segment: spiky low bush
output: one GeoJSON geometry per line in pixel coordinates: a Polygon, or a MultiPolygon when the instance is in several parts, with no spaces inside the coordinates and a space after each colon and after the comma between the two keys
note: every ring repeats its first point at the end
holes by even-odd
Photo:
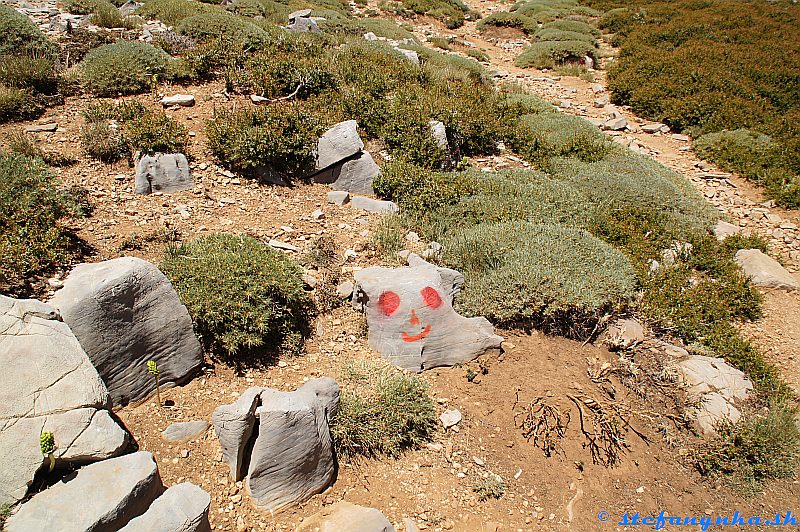
{"type": "Polygon", "coordinates": [[[25,55],[54,57],[56,53],[56,48],[30,19],[25,15],[5,5],[0,5],[0,56],[7,55],[25,55]]]}
{"type": "Polygon", "coordinates": [[[209,12],[185,18],[177,25],[176,30],[179,34],[190,36],[200,42],[210,42],[222,35],[229,39],[241,42],[246,50],[256,50],[271,42],[270,34],[260,27],[242,18],[223,12],[209,12]]]}
{"type": "Polygon", "coordinates": [[[18,289],[30,276],[64,264],[74,256],[71,238],[63,223],[70,218],[83,215],[83,210],[75,195],[64,189],[43,163],[19,154],[0,154],[0,287],[4,292],[18,289]]]}
{"type": "Polygon", "coordinates": [[[135,41],[121,41],[114,44],[104,45],[89,52],[80,65],[80,76],[86,88],[95,94],[108,96],[134,94],[148,91],[157,79],[165,74],[170,57],[166,52],[143,42],[135,41]]]}
{"type": "Polygon", "coordinates": [[[193,319],[196,331],[206,346],[223,359],[236,363],[243,363],[246,355],[270,355],[277,351],[295,353],[301,350],[304,337],[308,334],[310,321],[314,315],[313,302],[303,290],[302,269],[284,254],[251,237],[231,234],[213,234],[176,246],[169,246],[160,267],[170,280],[193,319]]]}
{"type": "Polygon", "coordinates": [[[0,83],[13,88],[29,90],[34,93],[53,94],[58,90],[58,77],[55,71],[53,61],[49,58],[26,55],[9,55],[0,57],[0,83]]]}
{"type": "Polygon", "coordinates": [[[586,42],[595,47],[598,45],[594,35],[549,27],[547,28],[543,28],[534,34],[535,39],[539,41],[573,41],[586,42]]]}
{"type": "Polygon", "coordinates": [[[333,70],[318,59],[322,50],[317,50],[317,57],[311,57],[312,50],[302,54],[293,50],[287,53],[270,51],[255,55],[246,62],[243,68],[237,71],[233,80],[239,90],[273,99],[292,95],[300,99],[335,88],[336,82],[333,70]]]}
{"type": "Polygon", "coordinates": [[[598,37],[602,34],[598,29],[585,22],[576,20],[557,20],[555,21],[546,23],[542,27],[542,29],[556,29],[564,31],[575,32],[598,37]]]}
{"type": "Polygon", "coordinates": [[[561,226],[516,222],[503,224],[479,224],[459,235],[454,235],[443,241],[446,264],[463,272],[466,279],[464,290],[457,301],[457,308],[467,315],[484,315],[495,322],[503,324],[532,323],[551,328],[567,328],[561,332],[572,335],[587,333],[602,315],[632,298],[636,287],[636,277],[632,266],[623,254],[585,231],[561,226]]]}
{"type": "Polygon", "coordinates": [[[160,112],[152,112],[148,111],[135,118],[126,121],[123,126],[123,138],[128,147],[130,153],[140,152],[144,154],[165,153],[184,153],[186,149],[188,130],[174,119],[160,112]]]}
{"type": "Polygon", "coordinates": [[[397,0],[398,4],[403,7],[398,10],[402,13],[403,11],[422,15],[428,15],[444,22],[449,29],[455,29],[463,25],[466,17],[474,20],[480,17],[478,13],[473,11],[460,0],[397,0]]]}
{"type": "Polygon", "coordinates": [[[518,29],[527,34],[533,34],[539,30],[539,26],[535,20],[518,13],[510,12],[501,12],[491,14],[479,21],[476,26],[479,31],[483,32],[487,31],[490,27],[501,27],[518,29]]]}
{"type": "Polygon", "coordinates": [[[553,157],[569,157],[588,162],[600,161],[615,150],[621,150],[609,138],[601,133],[589,122],[581,118],[562,114],[545,112],[521,117],[515,132],[515,138],[511,138],[511,145],[529,161],[546,168],[553,157]]]}
{"type": "Polygon", "coordinates": [[[586,55],[597,62],[597,50],[593,44],[585,41],[566,40],[568,41],[545,41],[535,42],[518,56],[515,62],[516,66],[523,68],[552,68],[562,63],[578,61],[586,55]]]}
{"type": "Polygon", "coordinates": [[[39,99],[25,90],[6,87],[0,84],[0,122],[29,119],[41,115],[44,110],[44,106],[39,99]]]}
{"type": "Polygon", "coordinates": [[[315,162],[314,151],[317,139],[324,131],[324,127],[315,116],[297,106],[289,105],[273,105],[253,110],[246,110],[235,112],[223,111],[219,113],[208,123],[207,132],[211,151],[224,163],[234,169],[253,175],[265,170],[275,172],[287,179],[302,177],[312,170],[315,162]]]}
{"type": "Polygon", "coordinates": [[[169,25],[173,26],[179,23],[184,19],[205,13],[220,11],[218,7],[196,1],[188,0],[149,0],[138,10],[138,14],[148,20],[157,19],[169,25]]]}
{"type": "Polygon", "coordinates": [[[40,159],[50,166],[67,166],[77,162],[75,158],[64,154],[43,149],[32,136],[21,131],[10,133],[7,139],[10,151],[16,153],[32,158],[36,158],[40,159]]]}
{"type": "Polygon", "coordinates": [[[436,406],[428,394],[428,385],[419,379],[386,364],[363,361],[349,364],[344,368],[340,377],[342,388],[339,407],[331,428],[337,455],[350,459],[360,457],[397,456],[404,450],[429,440],[436,428],[436,406]]]}
{"type": "Polygon", "coordinates": [[[360,36],[368,32],[372,32],[377,36],[400,41],[405,39],[416,40],[416,38],[412,32],[390,20],[378,18],[352,19],[345,18],[339,18],[337,19],[320,21],[319,25],[321,30],[326,33],[360,36]]]}

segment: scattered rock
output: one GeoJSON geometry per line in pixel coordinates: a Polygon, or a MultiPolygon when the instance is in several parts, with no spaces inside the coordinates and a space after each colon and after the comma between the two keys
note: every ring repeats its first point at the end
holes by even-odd
{"type": "Polygon", "coordinates": [[[325,212],[320,209],[316,209],[318,210],[314,210],[311,214],[312,219],[317,221],[322,220],[325,218],[325,212]]]}
{"type": "Polygon", "coordinates": [[[188,94],[178,94],[162,98],[161,103],[164,107],[176,106],[189,107],[195,105],[195,96],[188,94]]]}
{"type": "Polygon", "coordinates": [[[661,123],[649,123],[641,126],[641,130],[646,133],[653,134],[661,132],[665,125],[661,123]]]}
{"type": "Polygon", "coordinates": [[[256,505],[271,512],[277,512],[291,505],[305,501],[315,494],[320,493],[334,481],[336,471],[332,440],[329,426],[338,406],[340,389],[334,379],[328,378],[318,378],[310,380],[294,392],[283,392],[267,388],[261,392],[262,405],[256,411],[259,421],[258,435],[253,445],[247,479],[248,490],[256,505]]]}
{"type": "Polygon", "coordinates": [[[202,420],[182,422],[175,422],[168,426],[161,434],[162,439],[174,443],[185,443],[195,439],[205,433],[209,427],[209,422],[202,420]]]}
{"type": "Polygon", "coordinates": [[[222,451],[224,458],[229,465],[232,479],[237,482],[242,479],[244,475],[243,467],[246,448],[251,438],[256,418],[255,412],[260,403],[260,396],[264,388],[254,387],[245,391],[234,403],[217,407],[213,412],[212,420],[222,451]]]}
{"type": "Polygon", "coordinates": [[[301,249],[291,244],[272,239],[267,243],[272,248],[286,251],[297,252],[301,249]]]}
{"type": "Polygon", "coordinates": [[[25,127],[25,133],[50,132],[55,132],[58,127],[58,123],[52,122],[54,123],[50,123],[38,124],[25,127]]]}
{"type": "Polygon", "coordinates": [[[791,273],[790,273],[774,259],[756,249],[749,249],[745,250],[739,250],[735,255],[734,259],[737,263],[751,280],[754,285],[766,288],[774,288],[792,291],[800,289],[800,284],[791,273]]]}
{"type": "Polygon", "coordinates": [[[145,364],[152,359],[157,363],[160,373],[159,377],[162,388],[185,382],[199,369],[203,361],[202,349],[194,333],[191,318],[166,276],[153,264],[135,257],[122,257],[91,264],[78,264],[64,281],[64,288],[56,292],[51,301],[76,336],[108,388],[114,404],[121,405],[147,398],[155,392],[155,383],[145,364]]]}
{"type": "Polygon", "coordinates": [[[74,530],[78,531],[101,530],[119,530],[133,518],[143,514],[151,504],[164,490],[152,453],[142,451],[86,466],[42,492],[37,494],[20,506],[17,512],[8,519],[6,526],[9,532],[20,532],[54,530],[74,530]]]}
{"type": "Polygon", "coordinates": [[[345,191],[334,191],[327,193],[326,197],[328,202],[329,203],[335,204],[340,206],[345,204],[350,201],[350,194],[345,191]]]}
{"type": "Polygon", "coordinates": [[[414,260],[414,266],[399,268],[372,267],[356,272],[354,302],[367,312],[369,345],[388,361],[405,369],[416,372],[435,367],[451,365],[471,360],[493,349],[499,349],[502,338],[494,334],[493,326],[484,317],[466,318],[456,313],[452,305],[453,297],[464,277],[452,270],[438,268],[411,254],[409,264],[414,260]]]}
{"type": "Polygon", "coordinates": [[[631,319],[620,319],[609,326],[604,335],[604,342],[613,349],[628,349],[642,342],[645,339],[643,326],[637,320],[631,319]]]}
{"type": "Polygon", "coordinates": [[[440,420],[445,429],[447,429],[456,425],[462,420],[462,415],[460,411],[456,409],[450,409],[443,412],[440,416],[440,420]]]}
{"type": "Polygon", "coordinates": [[[288,19],[290,22],[295,20],[299,18],[307,18],[311,16],[312,10],[310,9],[304,9],[298,10],[293,12],[288,15],[288,19]]]}
{"type": "Polygon", "coordinates": [[[345,281],[338,285],[336,289],[337,295],[342,298],[348,298],[352,296],[354,288],[353,282],[349,281],[345,281]]]}
{"type": "Polygon", "coordinates": [[[395,50],[404,56],[410,61],[415,64],[419,65],[420,61],[417,52],[397,47],[393,48],[395,50]]]}
{"type": "Polygon", "coordinates": [[[372,185],[373,181],[380,173],[380,169],[370,154],[365,151],[359,151],[356,155],[335,164],[313,176],[315,182],[329,184],[336,190],[345,191],[356,194],[375,194],[372,185]]]}
{"type": "Polygon", "coordinates": [[[626,119],[622,117],[617,118],[613,118],[606,121],[603,125],[603,129],[613,131],[620,131],[625,129],[629,125],[626,119]]]}
{"type": "Polygon", "coordinates": [[[133,0],[128,0],[118,8],[120,15],[126,17],[134,14],[138,9],[144,5],[133,0]]]}
{"type": "Polygon", "coordinates": [[[77,464],[109,458],[123,452],[128,442],[128,433],[115,423],[109,414],[110,398],[106,387],[72,331],[61,321],[55,308],[35,300],[17,300],[0,295],[0,366],[3,370],[0,388],[0,504],[16,502],[24,497],[38,470],[46,464],[39,445],[39,436],[44,431],[53,432],[56,445],[55,457],[59,466],[77,464]]]}
{"type": "Polygon", "coordinates": [[[605,91],[605,89],[603,85],[599,84],[593,84],[591,87],[592,92],[596,94],[596,93],[600,93],[605,91]]]}
{"type": "Polygon", "coordinates": [[[312,32],[316,33],[321,31],[316,21],[313,18],[299,17],[290,22],[290,23],[287,27],[288,31],[299,32],[312,32]]]}
{"type": "Polygon", "coordinates": [[[151,156],[142,156],[136,160],[135,185],[136,194],[150,194],[154,192],[172,193],[189,189],[193,187],[193,181],[191,177],[187,158],[182,154],[158,154],[151,156]]]}
{"type": "Polygon", "coordinates": [[[351,204],[353,208],[364,210],[368,212],[381,214],[386,213],[392,213],[399,212],[399,208],[393,201],[379,200],[363,196],[355,196],[351,198],[351,204]]]}
{"type": "Polygon", "coordinates": [[[211,529],[208,516],[211,499],[210,495],[201,488],[191,483],[186,482],[171,486],[151,504],[150,508],[142,515],[131,520],[120,532],[142,532],[146,531],[159,532],[210,532],[211,529]]]}
{"type": "Polygon", "coordinates": [[[713,229],[713,232],[716,238],[720,241],[722,241],[729,236],[736,234],[740,232],[739,226],[730,223],[719,219],[713,229]]]}
{"type": "Polygon", "coordinates": [[[306,287],[312,290],[315,289],[318,283],[318,279],[314,276],[305,272],[301,277],[301,278],[304,283],[305,287],[306,287]]]}
{"type": "Polygon", "coordinates": [[[321,170],[325,169],[335,164],[350,158],[359,153],[363,150],[364,145],[357,131],[358,126],[356,120],[348,120],[338,124],[324,133],[317,142],[317,150],[316,169],[321,170]]]}
{"type": "Polygon", "coordinates": [[[395,532],[395,528],[382,512],[376,509],[355,505],[345,501],[341,501],[323,509],[305,520],[299,526],[296,532],[315,532],[319,531],[330,532],[395,532]]]}
{"type": "Polygon", "coordinates": [[[256,105],[265,104],[270,102],[271,100],[268,98],[253,94],[252,93],[249,97],[251,102],[256,105]]]}

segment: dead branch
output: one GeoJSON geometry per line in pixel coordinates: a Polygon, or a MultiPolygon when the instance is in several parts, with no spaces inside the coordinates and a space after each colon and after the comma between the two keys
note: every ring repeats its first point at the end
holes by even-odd
{"type": "MultiPolygon", "coordinates": [[[[543,397],[539,397],[514,415],[515,425],[522,430],[523,436],[536,447],[540,448],[548,458],[556,453],[560,457],[564,454],[559,442],[565,435],[570,419],[569,413],[562,414],[556,406],[548,404],[543,397]],[[521,417],[521,421],[517,420],[521,417]]],[[[519,403],[519,391],[516,398],[514,409],[519,403]]]]}

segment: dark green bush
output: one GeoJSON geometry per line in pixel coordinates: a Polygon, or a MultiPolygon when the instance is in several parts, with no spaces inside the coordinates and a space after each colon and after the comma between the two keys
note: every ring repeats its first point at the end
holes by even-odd
{"type": "Polygon", "coordinates": [[[211,12],[192,16],[182,19],[176,27],[176,31],[180,34],[189,36],[200,42],[210,42],[222,36],[228,39],[242,43],[245,50],[255,50],[263,47],[269,43],[271,39],[270,34],[260,27],[246,20],[224,12],[211,12]]]}
{"type": "Polygon", "coordinates": [[[471,49],[467,51],[467,55],[471,58],[475,59],[476,61],[483,62],[489,63],[490,59],[489,55],[482,51],[477,49],[471,49]]]}
{"type": "Polygon", "coordinates": [[[0,85],[0,123],[13,120],[22,120],[34,118],[40,116],[44,110],[44,106],[40,99],[34,96],[25,90],[10,88],[0,85]]]}
{"type": "Polygon", "coordinates": [[[573,41],[586,42],[595,47],[597,46],[597,40],[590,34],[582,33],[554,28],[550,27],[541,29],[534,34],[535,39],[539,41],[573,41]]]}
{"type": "Polygon", "coordinates": [[[400,41],[405,39],[416,40],[413,33],[390,20],[378,18],[352,19],[347,18],[337,18],[339,19],[320,21],[319,25],[321,30],[326,33],[358,36],[359,37],[368,32],[372,32],[377,36],[400,41]]]}
{"type": "Polygon", "coordinates": [[[372,183],[377,195],[392,200],[408,209],[419,212],[430,210],[436,210],[441,207],[451,206],[458,202],[463,196],[474,193],[477,188],[477,182],[474,176],[466,174],[448,174],[432,171],[400,160],[390,162],[383,167],[380,175],[372,183]]]}
{"type": "Polygon", "coordinates": [[[74,255],[73,239],[64,225],[65,220],[83,215],[83,210],[75,195],[64,189],[43,163],[19,154],[0,154],[0,288],[5,293],[11,290],[16,291],[32,276],[66,264],[74,255]]]}
{"type": "Polygon", "coordinates": [[[318,118],[296,105],[272,105],[258,109],[233,112],[221,111],[206,125],[210,149],[219,160],[233,169],[253,175],[266,171],[273,172],[290,181],[308,174],[313,169],[315,161],[314,152],[318,138],[330,124],[322,124],[318,118]]]}
{"type": "Polygon", "coordinates": [[[238,89],[250,93],[273,99],[293,95],[300,99],[328,90],[333,90],[337,86],[333,71],[321,61],[319,55],[315,57],[303,56],[293,51],[288,53],[270,51],[255,55],[246,62],[243,69],[238,70],[233,79],[238,89]]]}
{"type": "Polygon", "coordinates": [[[9,55],[25,55],[43,57],[54,57],[57,49],[28,17],[5,5],[0,5],[0,56],[9,55]]]}
{"type": "Polygon", "coordinates": [[[215,354],[238,365],[247,362],[242,356],[253,354],[271,354],[276,351],[295,353],[300,351],[314,313],[313,303],[303,289],[302,269],[282,253],[248,236],[225,234],[212,234],[168,249],[160,267],[170,280],[193,319],[198,335],[215,354]]]}
{"type": "Polygon", "coordinates": [[[569,62],[576,62],[585,56],[592,58],[596,63],[597,59],[596,50],[593,44],[585,41],[542,41],[533,43],[515,59],[516,66],[523,68],[551,68],[569,62]]]}
{"type": "Polygon", "coordinates": [[[140,41],[121,41],[115,44],[105,45],[89,52],[80,66],[81,79],[88,90],[99,95],[136,94],[149,90],[158,78],[165,75],[170,56],[163,51],[140,41]]]}
{"type": "Polygon", "coordinates": [[[25,55],[7,55],[0,57],[0,82],[8,87],[28,90],[34,93],[52,95],[58,91],[58,77],[55,71],[53,61],[48,58],[25,55]]]}
{"type": "Polygon", "coordinates": [[[202,14],[221,11],[218,7],[191,0],[149,0],[138,10],[138,14],[146,19],[157,19],[169,25],[173,26],[190,17],[202,14]]]}
{"type": "Polygon", "coordinates": [[[414,447],[430,439],[436,428],[436,406],[428,394],[428,385],[415,376],[407,375],[395,368],[383,363],[365,362],[350,364],[343,369],[340,381],[342,385],[339,407],[331,428],[337,456],[353,459],[359,457],[399,456],[403,450],[414,447]]]}
{"type": "Polygon", "coordinates": [[[172,118],[162,113],[148,112],[126,122],[123,127],[123,138],[129,149],[130,153],[140,152],[144,154],[165,153],[185,153],[186,149],[188,131],[185,127],[172,118]]]}
{"type": "Polygon", "coordinates": [[[575,32],[598,37],[602,34],[598,29],[585,22],[574,20],[557,20],[552,22],[547,23],[542,26],[542,29],[556,29],[564,31],[575,32]]]}
{"type": "Polygon", "coordinates": [[[552,157],[572,157],[587,162],[598,162],[614,151],[620,150],[591,123],[581,118],[559,113],[546,112],[537,114],[523,116],[519,120],[519,124],[510,143],[513,148],[532,163],[547,168],[552,157]]]}
{"type": "Polygon", "coordinates": [[[477,19],[480,15],[472,10],[460,0],[397,0],[401,7],[399,11],[431,16],[443,22],[450,29],[455,29],[462,26],[466,18],[477,19]]]}
{"type": "Polygon", "coordinates": [[[487,16],[478,22],[477,27],[478,31],[486,31],[488,27],[502,27],[515,28],[520,30],[527,34],[533,34],[539,30],[539,26],[535,20],[518,13],[510,12],[498,12],[487,16]]]}

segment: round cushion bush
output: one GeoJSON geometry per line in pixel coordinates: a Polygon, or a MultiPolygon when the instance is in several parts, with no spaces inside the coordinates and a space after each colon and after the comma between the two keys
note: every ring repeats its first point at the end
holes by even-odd
{"type": "Polygon", "coordinates": [[[112,96],[118,94],[128,95],[146,92],[152,85],[155,77],[163,76],[171,59],[167,53],[146,43],[135,41],[122,41],[117,43],[101,46],[89,52],[81,64],[80,69],[82,81],[88,90],[99,95],[112,96]]]}

